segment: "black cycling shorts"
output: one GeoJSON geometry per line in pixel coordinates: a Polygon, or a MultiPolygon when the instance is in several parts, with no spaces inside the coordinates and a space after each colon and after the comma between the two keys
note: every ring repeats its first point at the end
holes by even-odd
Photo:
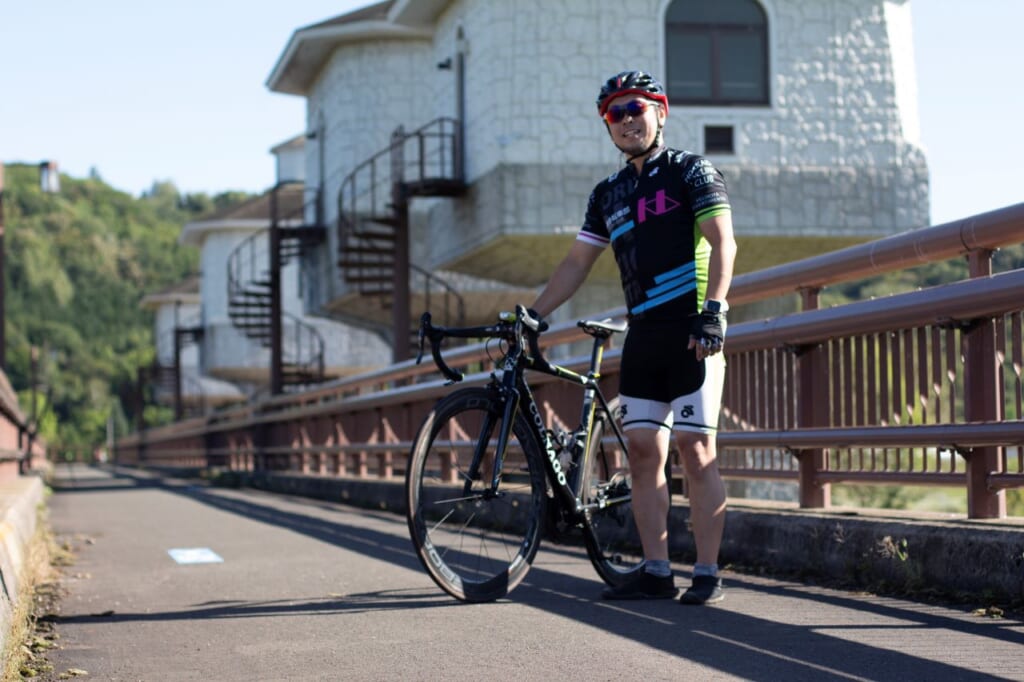
{"type": "Polygon", "coordinates": [[[620,373],[620,404],[624,429],[645,428],[712,433],[717,430],[724,380],[725,360],[721,352],[698,363],[695,351],[687,348],[689,340],[689,322],[683,321],[668,323],[642,323],[629,329],[623,349],[620,373]]]}

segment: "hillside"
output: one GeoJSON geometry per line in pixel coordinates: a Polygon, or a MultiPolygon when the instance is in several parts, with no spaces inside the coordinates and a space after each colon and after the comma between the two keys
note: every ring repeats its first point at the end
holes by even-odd
{"type": "MultiPolygon", "coordinates": [[[[32,414],[30,347],[39,348],[36,412],[39,416],[41,435],[53,446],[63,449],[90,448],[105,441],[108,418],[120,434],[134,425],[134,387],[137,368],[151,363],[155,354],[151,313],[139,308],[141,297],[197,273],[199,252],[176,241],[184,223],[247,197],[241,193],[181,195],[172,183],[155,183],[151,190],[138,198],[110,187],[97,176],[79,180],[62,174],[60,193],[43,193],[36,166],[6,165],[4,176],[6,350],[7,372],[27,414],[32,414]]],[[[167,415],[147,413],[147,418],[159,420],[167,415]]]]}

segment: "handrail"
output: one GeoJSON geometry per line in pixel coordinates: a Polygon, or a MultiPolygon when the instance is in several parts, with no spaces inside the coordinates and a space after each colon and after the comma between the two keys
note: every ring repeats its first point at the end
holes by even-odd
{"type": "Polygon", "coordinates": [[[445,158],[454,157],[458,127],[451,117],[439,117],[408,133],[399,128],[388,145],[357,165],[342,181],[337,196],[338,233],[339,253],[340,258],[352,257],[352,262],[343,276],[359,277],[363,268],[372,271],[389,268],[394,260],[380,250],[387,250],[380,240],[386,240],[387,231],[360,231],[360,217],[373,221],[386,221],[392,219],[396,207],[398,187],[407,181],[405,177],[404,146],[411,139],[418,139],[417,153],[407,165],[418,170],[413,180],[420,183],[430,179],[462,180],[454,176],[456,169],[453,161],[451,176],[446,174],[447,166],[445,158]],[[439,155],[441,160],[438,167],[441,174],[436,176],[428,175],[427,156],[439,155]],[[425,143],[428,138],[439,139],[437,149],[428,154],[425,143]],[[378,167],[385,159],[389,162],[386,166],[378,167]],[[444,153],[449,145],[453,149],[449,154],[444,153]],[[452,126],[452,132],[445,132],[448,126],[452,126]],[[395,166],[398,157],[403,160],[395,166]]]}
{"type": "Polygon", "coordinates": [[[735,277],[730,287],[729,302],[734,305],[758,301],[804,289],[819,289],[825,285],[852,281],[917,265],[944,260],[976,250],[992,250],[1019,243],[1021,227],[1024,222],[1024,202],[940,225],[913,230],[825,254],[735,277]]]}
{"type": "MultiPolygon", "coordinates": [[[[233,249],[228,258],[228,276],[227,289],[230,319],[246,336],[268,344],[271,331],[270,309],[271,277],[270,229],[262,229],[248,236],[233,249]]],[[[293,344],[282,352],[291,354],[289,358],[282,357],[282,361],[290,365],[292,370],[301,373],[309,371],[322,379],[324,371],[324,342],[316,328],[285,312],[284,317],[290,319],[293,329],[293,344]]],[[[282,181],[269,190],[273,198],[280,190],[290,187],[303,187],[303,197],[299,204],[281,215],[269,216],[279,229],[305,225],[305,216],[311,205],[319,212],[319,188],[307,199],[308,191],[302,182],[282,181]]],[[[301,252],[301,242],[297,248],[282,249],[280,261],[282,265],[301,252]]],[[[280,210],[280,201],[272,201],[273,210],[280,210]]],[[[286,238],[284,242],[301,240],[286,238]]]]}
{"type": "MultiPolygon", "coordinates": [[[[293,371],[301,373],[308,373],[315,377],[323,378],[325,370],[325,341],[317,328],[294,315],[286,312],[282,314],[293,332],[283,334],[283,361],[293,371]]],[[[312,383],[319,383],[318,379],[312,383]]]]}
{"type": "Polygon", "coordinates": [[[741,323],[730,327],[726,348],[728,353],[737,353],[759,348],[798,346],[824,341],[840,335],[877,333],[893,329],[912,328],[929,324],[955,325],[1003,314],[1020,308],[1024,289],[1024,269],[948,284],[872,300],[854,302],[841,306],[795,313],[761,321],[741,323]]]}
{"type": "MultiPolygon", "coordinates": [[[[730,365],[719,445],[720,469],[729,477],[798,481],[802,506],[827,505],[827,484],[841,481],[967,486],[971,518],[992,518],[999,514],[997,490],[1024,486],[1024,348],[1024,268],[881,298],[732,325],[726,350],[730,365]]],[[[206,434],[253,445],[253,434],[279,434],[252,447],[248,462],[286,470],[336,451],[359,460],[371,449],[348,449],[352,443],[373,444],[381,463],[381,476],[391,476],[390,457],[398,463],[416,420],[448,388],[430,364],[417,366],[410,360],[290,396],[280,396],[163,431],[140,434],[138,438],[170,451],[194,443],[203,449],[206,434]],[[332,434],[310,438],[312,424],[337,423],[332,434]],[[306,443],[294,458],[286,458],[289,443],[306,443]]],[[[874,248],[857,247],[791,264],[792,271],[759,289],[759,272],[746,278],[730,301],[743,301],[754,290],[764,298],[817,285],[825,273],[831,283],[900,268],[911,252],[926,260],[980,250],[982,256],[1001,245],[1024,241],[1024,203],[962,221],[955,228],[940,226],[880,240],[874,248]]],[[[452,367],[466,370],[468,382],[485,381],[490,367],[485,343],[447,350],[444,357],[452,367]]],[[[564,386],[537,381],[537,396],[554,418],[574,420],[579,400],[569,409],[564,386]]],[[[572,323],[561,323],[541,337],[544,348],[584,337],[572,323]]],[[[607,351],[601,379],[615,381],[621,350],[607,351]]],[[[592,317],[621,316],[622,307],[592,317]]]]}
{"type": "Polygon", "coordinates": [[[423,277],[425,281],[424,291],[425,299],[424,309],[433,310],[431,303],[431,283],[437,283],[443,290],[443,313],[438,319],[443,321],[443,324],[451,326],[463,326],[465,322],[465,298],[448,282],[443,278],[426,269],[411,263],[409,268],[423,277]],[[454,318],[451,314],[449,301],[454,300],[456,309],[454,318]]]}

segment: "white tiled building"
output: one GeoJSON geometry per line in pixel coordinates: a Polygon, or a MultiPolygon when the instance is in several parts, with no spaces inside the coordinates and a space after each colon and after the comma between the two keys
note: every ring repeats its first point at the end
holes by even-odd
{"type": "MultiPolygon", "coordinates": [[[[323,186],[327,237],[322,256],[306,264],[317,282],[303,291],[307,309],[343,314],[351,290],[339,265],[338,196],[342,183],[368,158],[389,146],[394,129],[413,130],[439,117],[456,117],[464,130],[466,191],[454,198],[414,197],[411,208],[411,262],[431,271],[483,277],[522,287],[539,287],[575,237],[591,187],[622,163],[596,113],[595,96],[604,79],[629,67],[650,71],[667,84],[671,106],[665,141],[671,146],[706,154],[723,170],[729,186],[739,247],[738,272],[748,271],[928,224],[928,173],[919,142],[909,0],[638,0],[629,4],[599,0],[393,0],[296,30],[268,78],[268,88],[307,99],[306,177],[311,186],[323,186]]],[[[584,292],[560,314],[573,316],[622,304],[613,261],[604,256],[584,292]]]]}

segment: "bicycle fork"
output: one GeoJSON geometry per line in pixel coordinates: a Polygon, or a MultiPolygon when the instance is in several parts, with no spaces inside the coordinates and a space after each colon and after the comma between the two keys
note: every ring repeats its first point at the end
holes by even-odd
{"type": "MultiPolygon", "coordinates": [[[[512,431],[516,412],[520,402],[520,393],[516,388],[502,385],[498,389],[503,406],[502,414],[497,424],[499,430],[491,464],[492,468],[490,485],[483,491],[483,499],[497,498],[503,469],[505,455],[512,431]]],[[[480,437],[477,442],[464,486],[464,495],[470,495],[473,482],[482,479],[481,470],[488,457],[491,440],[491,433],[495,426],[496,415],[489,413],[485,418],[480,437]]]]}

